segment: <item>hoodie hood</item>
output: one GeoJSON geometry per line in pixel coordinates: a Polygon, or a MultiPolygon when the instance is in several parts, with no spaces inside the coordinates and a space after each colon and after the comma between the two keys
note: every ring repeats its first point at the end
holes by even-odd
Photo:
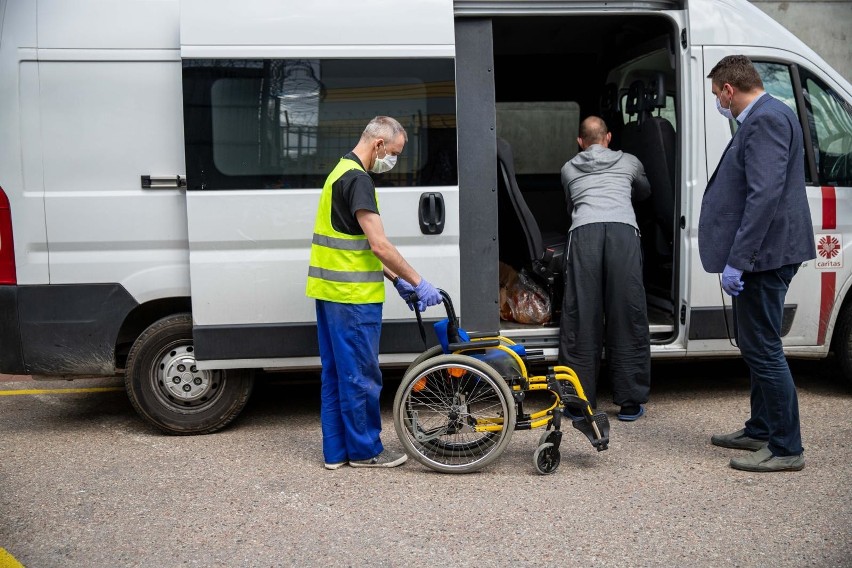
{"type": "Polygon", "coordinates": [[[613,151],[598,144],[594,144],[578,154],[569,162],[579,170],[586,173],[595,172],[608,169],[618,162],[622,157],[623,153],[620,151],[613,151]]]}

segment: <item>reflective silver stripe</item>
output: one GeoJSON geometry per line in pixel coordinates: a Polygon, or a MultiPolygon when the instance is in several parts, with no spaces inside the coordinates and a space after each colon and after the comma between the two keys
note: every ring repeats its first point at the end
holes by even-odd
{"type": "Polygon", "coordinates": [[[315,233],[313,235],[312,243],[318,245],[339,250],[370,250],[369,242],[366,238],[353,240],[326,236],[315,233]]]}
{"type": "Polygon", "coordinates": [[[383,282],[384,276],[382,271],[364,272],[352,272],[338,271],[311,266],[309,268],[309,276],[329,281],[353,283],[366,283],[383,282]]]}

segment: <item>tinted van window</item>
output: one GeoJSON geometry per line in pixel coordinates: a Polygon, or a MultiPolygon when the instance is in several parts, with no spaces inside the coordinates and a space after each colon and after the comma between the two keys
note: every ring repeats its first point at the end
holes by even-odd
{"type": "Polygon", "coordinates": [[[231,60],[187,60],[183,61],[184,113],[188,188],[192,190],[241,189],[282,189],[319,188],[338,160],[355,146],[365,125],[376,115],[389,115],[400,121],[408,132],[408,143],[395,169],[375,179],[379,185],[412,186],[456,185],[457,177],[454,61],[447,59],[349,59],[231,60]]]}

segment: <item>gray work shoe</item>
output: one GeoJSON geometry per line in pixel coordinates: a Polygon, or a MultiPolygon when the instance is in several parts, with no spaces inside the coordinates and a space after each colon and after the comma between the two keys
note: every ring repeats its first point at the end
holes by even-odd
{"type": "Polygon", "coordinates": [[[399,454],[384,450],[378,455],[370,459],[364,460],[350,460],[348,464],[352,467],[358,467],[389,468],[401,465],[406,461],[408,457],[405,453],[399,454]]]}
{"type": "Polygon", "coordinates": [[[758,450],[767,445],[767,441],[752,438],[745,435],[745,428],[729,434],[719,434],[711,436],[711,443],[717,446],[734,449],[741,449],[754,451],[758,450]]]}
{"type": "Polygon", "coordinates": [[[744,457],[740,458],[735,458],[730,461],[730,466],[735,469],[746,471],[755,472],[798,471],[803,469],[805,464],[803,455],[801,454],[794,456],[774,456],[768,447],[764,447],[744,457]]]}

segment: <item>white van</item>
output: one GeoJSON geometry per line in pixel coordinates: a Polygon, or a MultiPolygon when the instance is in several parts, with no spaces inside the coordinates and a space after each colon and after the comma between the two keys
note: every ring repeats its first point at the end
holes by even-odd
{"type": "MultiPolygon", "coordinates": [[[[852,87],[809,48],[745,0],[613,0],[609,1],[409,0],[366,11],[344,2],[185,0],[0,0],[0,372],[76,378],[124,373],[130,398],[143,417],[168,433],[203,433],[221,428],[239,414],[252,388],[252,370],[319,367],[314,306],[304,293],[314,216],[323,180],[340,157],[352,148],[368,120],[379,113],[394,116],[406,127],[410,140],[394,172],[376,178],[386,233],[418,271],[451,294],[466,330],[499,331],[556,359],[559,327],[500,321],[499,263],[547,274],[546,248],[563,240],[569,223],[558,171],[575,152],[579,118],[595,113],[606,118],[618,147],[640,156],[651,178],[653,195],[640,212],[654,357],[735,356],[718,276],[703,272],[697,254],[697,224],[701,195],[734,128],[717,114],[706,73],[725,55],[741,53],[753,58],[768,90],[800,115],[806,143],[805,165],[819,258],[800,269],[787,296],[783,339],[788,356],[823,358],[834,348],[847,379],[852,378],[852,306],[848,300],[852,260],[843,262],[852,218],[852,87]]],[[[424,349],[413,316],[389,287],[380,358],[385,365],[405,365],[424,349]]]]}

